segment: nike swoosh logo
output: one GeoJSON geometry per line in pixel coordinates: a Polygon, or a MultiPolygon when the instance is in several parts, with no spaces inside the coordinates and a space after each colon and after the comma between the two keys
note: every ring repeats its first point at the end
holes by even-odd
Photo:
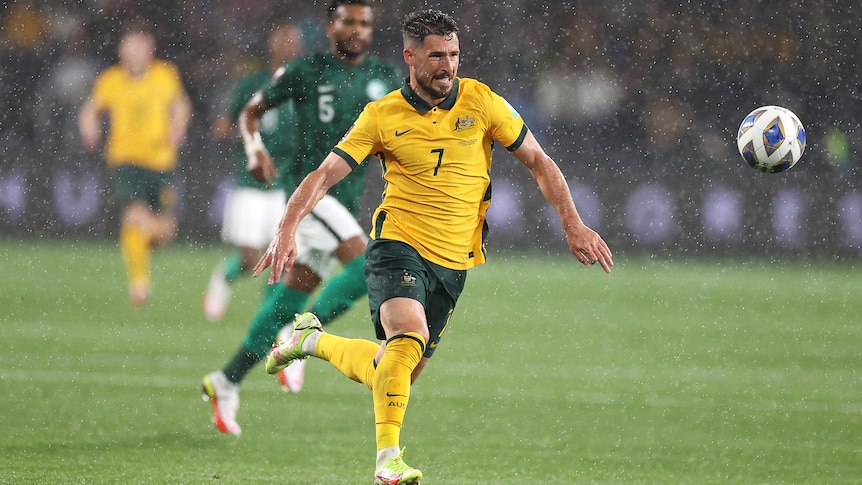
{"type": "Polygon", "coordinates": [[[396,130],[395,135],[396,137],[400,137],[413,130],[413,128],[400,132],[396,130]]]}
{"type": "Polygon", "coordinates": [[[389,393],[390,392],[386,392],[386,396],[389,397],[407,397],[406,395],[389,393]]]}

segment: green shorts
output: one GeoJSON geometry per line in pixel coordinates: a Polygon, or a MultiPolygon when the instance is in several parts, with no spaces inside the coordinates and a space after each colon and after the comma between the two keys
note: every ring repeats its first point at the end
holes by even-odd
{"type": "Polygon", "coordinates": [[[383,302],[393,297],[404,297],[413,299],[423,304],[431,340],[426,344],[425,357],[431,357],[435,350],[451,318],[456,303],[464,287],[466,278],[466,270],[452,270],[430,262],[421,257],[415,249],[403,242],[391,240],[370,240],[367,247],[364,266],[368,290],[368,297],[372,320],[374,324],[377,338],[384,341],[386,337],[380,319],[379,309],[383,302]]]}
{"type": "Polygon", "coordinates": [[[143,201],[153,210],[157,212],[172,212],[176,204],[177,193],[173,183],[173,172],[159,172],[127,164],[115,167],[113,175],[115,192],[115,200],[124,207],[137,200],[143,201]]]}

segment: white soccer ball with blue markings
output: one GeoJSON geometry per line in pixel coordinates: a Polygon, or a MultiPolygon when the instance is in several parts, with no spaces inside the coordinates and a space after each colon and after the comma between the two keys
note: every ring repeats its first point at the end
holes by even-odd
{"type": "Polygon", "coordinates": [[[790,168],[798,162],[802,155],[806,146],[806,132],[798,117],[788,109],[777,106],[764,106],[754,110],[746,116],[740,126],[737,137],[738,149],[743,158],[751,167],[762,172],[773,173],[781,172],[790,168]]]}

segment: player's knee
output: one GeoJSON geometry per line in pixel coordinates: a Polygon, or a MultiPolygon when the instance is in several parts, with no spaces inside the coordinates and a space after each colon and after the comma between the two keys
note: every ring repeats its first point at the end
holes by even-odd
{"type": "Polygon", "coordinates": [[[424,353],[427,340],[417,333],[412,332],[402,334],[398,334],[388,338],[386,343],[387,347],[391,347],[400,349],[400,355],[410,358],[405,362],[412,368],[419,364],[424,353]]]}
{"type": "Polygon", "coordinates": [[[426,325],[419,326],[405,326],[396,331],[386,333],[389,336],[386,341],[392,341],[393,339],[404,338],[411,338],[421,343],[424,352],[425,347],[430,339],[430,334],[426,325]]]}
{"type": "Polygon", "coordinates": [[[285,284],[292,289],[305,293],[311,293],[316,290],[322,281],[321,277],[309,266],[296,262],[287,275],[285,284]]]}
{"type": "Polygon", "coordinates": [[[423,344],[429,341],[430,335],[425,315],[424,308],[421,303],[413,299],[404,297],[395,297],[384,301],[380,308],[381,323],[388,338],[400,334],[415,333],[421,336],[424,341],[423,344]]]}
{"type": "Polygon", "coordinates": [[[140,201],[133,201],[123,210],[122,217],[122,223],[125,225],[143,229],[150,225],[154,216],[152,212],[145,204],[140,201]]]}
{"type": "Polygon", "coordinates": [[[358,258],[364,254],[367,243],[367,241],[364,236],[358,235],[346,239],[337,247],[334,253],[339,260],[344,264],[346,264],[358,258]]]}

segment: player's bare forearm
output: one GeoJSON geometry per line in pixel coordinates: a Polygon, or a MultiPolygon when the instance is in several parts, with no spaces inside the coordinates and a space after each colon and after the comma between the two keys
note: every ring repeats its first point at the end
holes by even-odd
{"type": "Polygon", "coordinates": [[[562,173],[554,162],[549,158],[546,157],[542,160],[537,162],[531,169],[531,173],[538,185],[542,194],[545,198],[555,209],[559,215],[564,228],[582,226],[583,222],[572,199],[568,185],[562,173]]]}
{"type": "Polygon", "coordinates": [[[611,252],[607,245],[597,233],[584,224],[574,203],[566,180],[556,163],[545,154],[532,134],[528,132],[523,144],[514,153],[530,171],[537,183],[543,195],[558,213],[565,232],[570,252],[584,265],[599,263],[608,274],[613,264],[611,252]]]}

